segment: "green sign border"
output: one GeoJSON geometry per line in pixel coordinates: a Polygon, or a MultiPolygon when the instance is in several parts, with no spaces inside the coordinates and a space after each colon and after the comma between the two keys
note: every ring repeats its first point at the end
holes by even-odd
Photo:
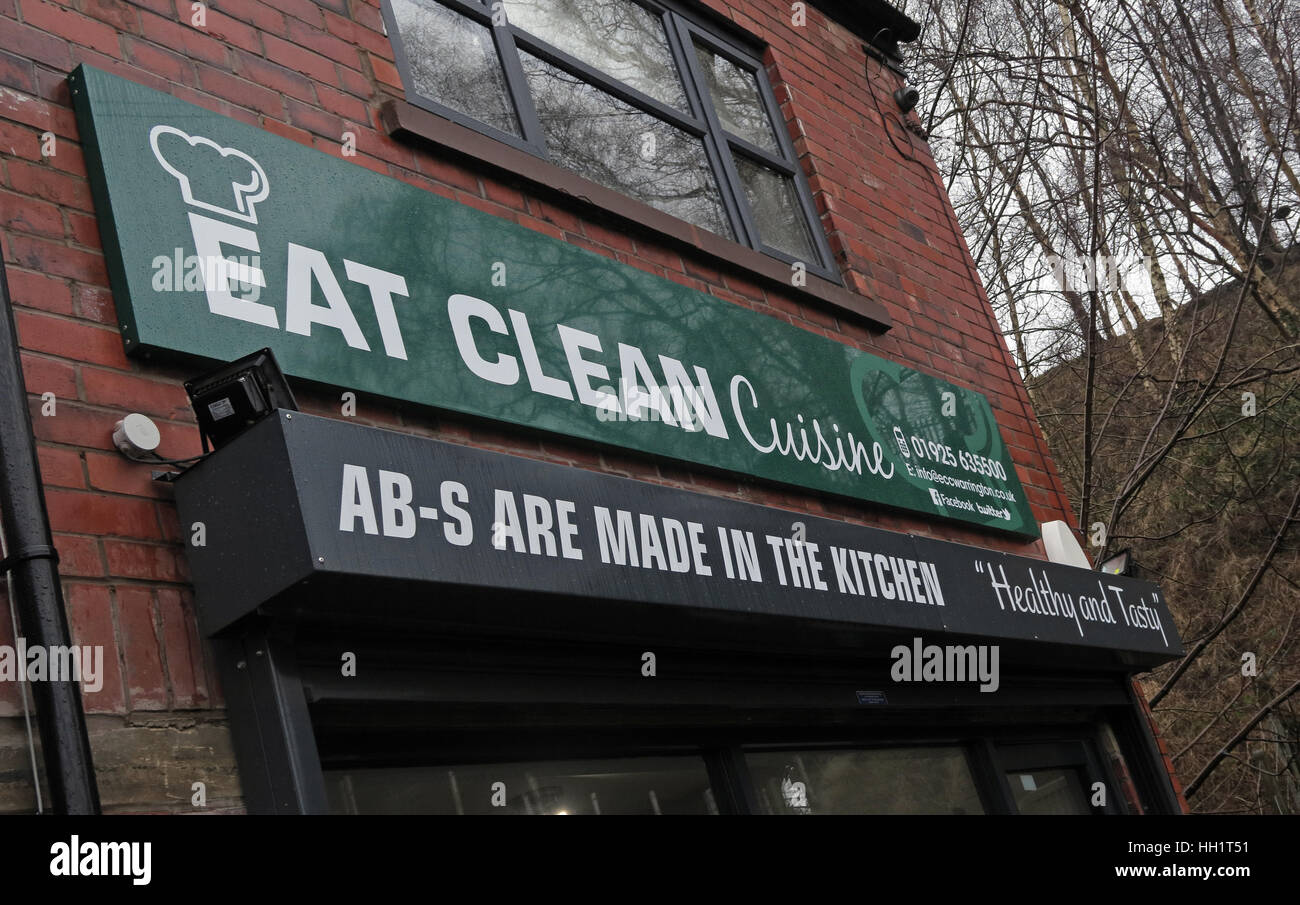
{"type": "Polygon", "coordinates": [[[1033,537],[1039,530],[985,396],[780,321],[129,81],[83,65],[69,77],[124,342],[130,355],[164,352],[228,361],[268,345],[291,377],[517,425],[780,483],[1033,537]],[[265,289],[228,289],[227,277],[195,275],[187,263],[241,256],[265,289]],[[617,392],[622,374],[633,385],[663,388],[662,405],[639,405],[617,392]]]}

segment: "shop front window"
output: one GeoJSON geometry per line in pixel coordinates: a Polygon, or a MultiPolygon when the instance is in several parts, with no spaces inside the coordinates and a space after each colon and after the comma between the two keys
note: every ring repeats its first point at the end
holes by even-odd
{"type": "Polygon", "coordinates": [[[1017,812],[1024,815],[1047,814],[1094,814],[1123,812],[1124,802],[1114,799],[1115,785],[1103,769],[1090,742],[1080,738],[1052,742],[997,745],[997,756],[1005,784],[1017,812]]]}
{"type": "Polygon", "coordinates": [[[1081,777],[1077,770],[1065,768],[1055,768],[1023,771],[1011,771],[1007,776],[1017,808],[1021,814],[1086,814],[1090,812],[1081,777]]]}
{"type": "Polygon", "coordinates": [[[761,63],[753,51],[707,27],[663,0],[389,0],[384,5],[409,101],[573,171],[594,182],[699,227],[835,280],[830,252],[761,63]]]}
{"type": "Polygon", "coordinates": [[[903,814],[983,814],[984,810],[963,749],[955,747],[890,748],[886,749],[747,752],[745,759],[754,783],[759,813],[771,815],[903,814]]]}
{"type": "Polygon", "coordinates": [[[704,760],[694,756],[672,756],[426,767],[376,768],[325,771],[325,783],[332,812],[344,814],[513,815],[705,815],[718,813],[704,760]]]}

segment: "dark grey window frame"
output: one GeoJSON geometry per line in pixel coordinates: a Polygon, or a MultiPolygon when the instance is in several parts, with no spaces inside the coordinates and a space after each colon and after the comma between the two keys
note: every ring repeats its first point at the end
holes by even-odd
{"type": "Polygon", "coordinates": [[[720,193],[722,205],[734,233],[733,241],[791,265],[802,263],[808,274],[843,285],[805,174],[798,160],[756,46],[748,47],[672,0],[632,0],[659,17],[691,109],[687,114],[643,93],[508,23],[493,25],[491,0],[432,0],[490,29],[523,137],[507,133],[415,92],[408,59],[389,0],[383,0],[382,13],[409,103],[551,163],[518,54],[519,48],[700,139],[720,193]],[[818,260],[805,260],[763,243],[732,158],[738,153],[793,179],[796,197],[818,260]],[[726,131],[721,127],[693,53],[693,39],[755,76],[764,110],[773,128],[779,154],[774,154],[726,131]]]}
{"type": "Polygon", "coordinates": [[[611,671],[611,663],[636,662],[643,645],[612,637],[571,642],[566,635],[468,634],[420,622],[390,622],[367,613],[344,621],[302,622],[294,618],[250,616],[211,641],[225,696],[246,806],[251,813],[329,813],[323,770],[343,766],[388,766],[682,753],[704,756],[722,813],[756,812],[746,750],[882,748],[940,745],[962,748],[986,814],[1017,814],[1007,772],[1018,766],[1073,766],[1108,788],[1107,804],[1091,813],[1128,813],[1118,781],[1100,752],[1100,724],[1111,726],[1145,814],[1179,814],[1182,808],[1129,675],[1106,672],[1079,679],[1074,701],[1064,713],[1058,687],[1036,681],[1036,674],[1002,690],[1011,698],[987,706],[975,690],[960,703],[946,699],[942,709],[915,706],[876,713],[838,697],[848,664],[840,661],[826,674],[824,658],[808,655],[773,673],[767,636],[743,633],[744,654],[697,646],[659,648],[683,673],[670,685],[648,692],[611,671]],[[740,714],[720,705],[718,687],[709,674],[721,670],[753,679],[731,688],[773,698],[740,714]],[[341,706],[366,716],[366,725],[343,738],[323,736],[319,708],[341,706]],[[337,656],[345,647],[371,666],[351,678],[340,675],[337,656]],[[526,721],[507,718],[502,706],[528,709],[526,721]],[[392,732],[418,734],[392,746],[392,732]],[[618,701],[621,715],[609,719],[609,705],[618,701]],[[1041,749],[1025,758],[1026,744],[1041,749]]]}

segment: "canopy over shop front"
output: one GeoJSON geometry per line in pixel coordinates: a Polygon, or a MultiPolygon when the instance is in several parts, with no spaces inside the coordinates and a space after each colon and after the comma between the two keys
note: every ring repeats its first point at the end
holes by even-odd
{"type": "Polygon", "coordinates": [[[255,609],[279,617],[341,615],[378,623],[471,622],[632,631],[664,609],[850,633],[881,629],[1037,646],[1100,665],[1145,669],[1181,655],[1182,646],[1158,587],[1150,583],[919,536],[902,534],[293,412],[279,411],[179,479],[176,492],[183,525],[202,525],[202,543],[188,546],[204,630],[216,634],[255,609]]]}

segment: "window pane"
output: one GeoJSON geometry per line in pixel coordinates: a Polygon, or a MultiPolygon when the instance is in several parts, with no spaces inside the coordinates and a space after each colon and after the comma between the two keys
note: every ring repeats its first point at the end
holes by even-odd
{"type": "Polygon", "coordinates": [[[960,748],[922,748],[898,749],[763,752],[747,753],[746,759],[755,787],[760,814],[979,814],[984,812],[964,755],[960,748]]]}
{"type": "Polygon", "coordinates": [[[552,161],[600,184],[730,239],[732,235],[702,141],[523,51],[520,55],[552,161]]]}
{"type": "Polygon", "coordinates": [[[518,136],[520,132],[517,116],[510,100],[497,52],[489,29],[439,4],[422,0],[392,0],[392,9],[409,67],[414,92],[500,130],[518,136]]]}
{"type": "Polygon", "coordinates": [[[818,256],[814,249],[803,210],[799,203],[796,187],[792,178],[737,154],[734,156],[737,172],[742,183],[762,241],[805,262],[818,262],[818,256]]]}
{"type": "Polygon", "coordinates": [[[738,136],[774,153],[779,153],[776,138],[762,104],[755,75],[705,47],[695,43],[695,53],[712,98],[715,111],[723,128],[738,136]]]}
{"type": "Polygon", "coordinates": [[[645,94],[679,109],[686,109],[685,96],[660,18],[630,0],[504,0],[509,22],[562,50],[581,61],[614,77],[645,94]]]}
{"type": "Polygon", "coordinates": [[[438,767],[355,769],[325,771],[325,781],[331,811],[344,814],[521,815],[594,815],[717,814],[704,762],[698,757],[677,756],[438,767]]]}
{"type": "Polygon", "coordinates": [[[1069,768],[1011,771],[1007,775],[1020,814],[1089,814],[1090,810],[1078,771],[1069,768]]]}

